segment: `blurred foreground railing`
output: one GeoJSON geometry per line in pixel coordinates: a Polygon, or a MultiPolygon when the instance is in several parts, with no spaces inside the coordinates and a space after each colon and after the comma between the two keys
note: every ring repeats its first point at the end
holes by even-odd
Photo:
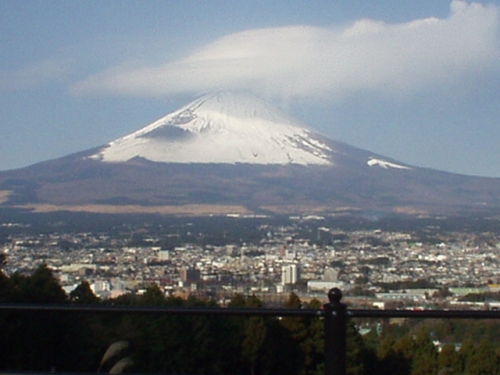
{"type": "Polygon", "coordinates": [[[0,304],[0,311],[37,311],[95,313],[159,314],[176,315],[198,315],[245,316],[300,317],[323,318],[324,322],[325,346],[325,375],[345,375],[347,366],[346,359],[346,344],[347,322],[349,318],[416,318],[423,319],[428,318],[451,319],[500,319],[500,311],[438,310],[393,310],[349,309],[341,302],[342,292],[337,288],[332,288],[328,294],[329,303],[323,305],[322,309],[318,310],[311,309],[253,308],[223,308],[189,307],[166,307],[160,306],[142,307],[108,306],[97,306],[22,304],[0,304]]]}

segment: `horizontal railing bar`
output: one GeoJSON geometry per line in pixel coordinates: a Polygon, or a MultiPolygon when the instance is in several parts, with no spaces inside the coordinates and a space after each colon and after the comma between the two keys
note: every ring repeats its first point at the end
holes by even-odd
{"type": "MultiPolygon", "coordinates": [[[[120,306],[112,305],[108,306],[51,304],[30,304],[0,303],[0,311],[59,311],[93,313],[97,312],[110,313],[128,313],[137,314],[163,313],[175,315],[214,315],[237,316],[264,316],[287,317],[324,317],[326,311],[311,309],[261,308],[239,308],[183,307],[161,306],[120,306]]],[[[500,311],[482,310],[389,310],[363,309],[347,309],[347,316],[353,318],[423,318],[478,319],[500,319],[500,311]]]]}
{"type": "Polygon", "coordinates": [[[154,313],[158,314],[163,313],[175,315],[213,315],[236,316],[263,316],[286,317],[319,317],[324,316],[324,310],[306,309],[290,309],[248,308],[219,308],[197,307],[182,307],[160,306],[105,306],[81,305],[47,304],[24,304],[4,303],[0,305],[0,311],[59,311],[93,313],[97,312],[110,313],[134,313],[145,314],[154,313]]]}
{"type": "Polygon", "coordinates": [[[359,318],[429,318],[452,319],[500,319],[500,311],[480,310],[374,310],[376,309],[370,310],[352,309],[354,310],[347,310],[348,317],[359,318]]]}

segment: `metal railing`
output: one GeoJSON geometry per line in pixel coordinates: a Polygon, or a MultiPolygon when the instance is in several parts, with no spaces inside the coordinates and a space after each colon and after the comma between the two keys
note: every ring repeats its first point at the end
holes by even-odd
{"type": "Polygon", "coordinates": [[[21,311],[84,312],[93,313],[97,312],[108,313],[149,314],[194,315],[250,316],[273,317],[298,317],[323,318],[324,322],[325,348],[325,375],[345,375],[347,370],[346,351],[347,322],[349,318],[418,318],[423,319],[428,318],[451,319],[500,319],[500,311],[470,310],[381,310],[367,309],[347,309],[347,305],[341,302],[342,296],[341,289],[333,288],[328,293],[329,303],[324,304],[321,310],[309,309],[257,308],[219,308],[197,307],[173,307],[153,306],[149,307],[111,306],[96,306],[33,304],[0,304],[0,310],[21,311]]]}

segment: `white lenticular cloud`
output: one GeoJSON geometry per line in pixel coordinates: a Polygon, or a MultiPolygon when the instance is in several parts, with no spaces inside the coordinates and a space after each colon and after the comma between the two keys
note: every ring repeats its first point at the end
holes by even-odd
{"type": "Polygon", "coordinates": [[[430,18],[399,24],[388,24],[367,19],[362,19],[349,26],[324,28],[301,26],[248,30],[220,38],[180,60],[161,65],[151,66],[144,62],[140,65],[123,64],[87,78],[71,87],[75,95],[91,95],[96,94],[150,96],[185,93],[198,93],[221,89],[238,90],[245,89],[268,96],[285,98],[326,96],[339,98],[361,91],[376,91],[391,94],[411,93],[426,87],[440,86],[465,79],[468,75],[488,71],[498,71],[500,55],[500,14],[497,6],[453,0],[451,4],[449,17],[445,19],[430,18]]]}

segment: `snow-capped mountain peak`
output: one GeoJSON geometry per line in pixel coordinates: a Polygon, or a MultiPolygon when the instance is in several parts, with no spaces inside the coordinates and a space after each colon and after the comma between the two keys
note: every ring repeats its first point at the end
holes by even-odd
{"type": "Polygon", "coordinates": [[[203,96],[180,109],[135,132],[111,142],[98,153],[90,157],[107,162],[123,162],[138,157],[157,162],[172,163],[278,164],[323,165],[332,165],[330,158],[331,149],[321,141],[320,137],[278,109],[260,99],[242,94],[222,92],[215,94],[203,96]]]}

